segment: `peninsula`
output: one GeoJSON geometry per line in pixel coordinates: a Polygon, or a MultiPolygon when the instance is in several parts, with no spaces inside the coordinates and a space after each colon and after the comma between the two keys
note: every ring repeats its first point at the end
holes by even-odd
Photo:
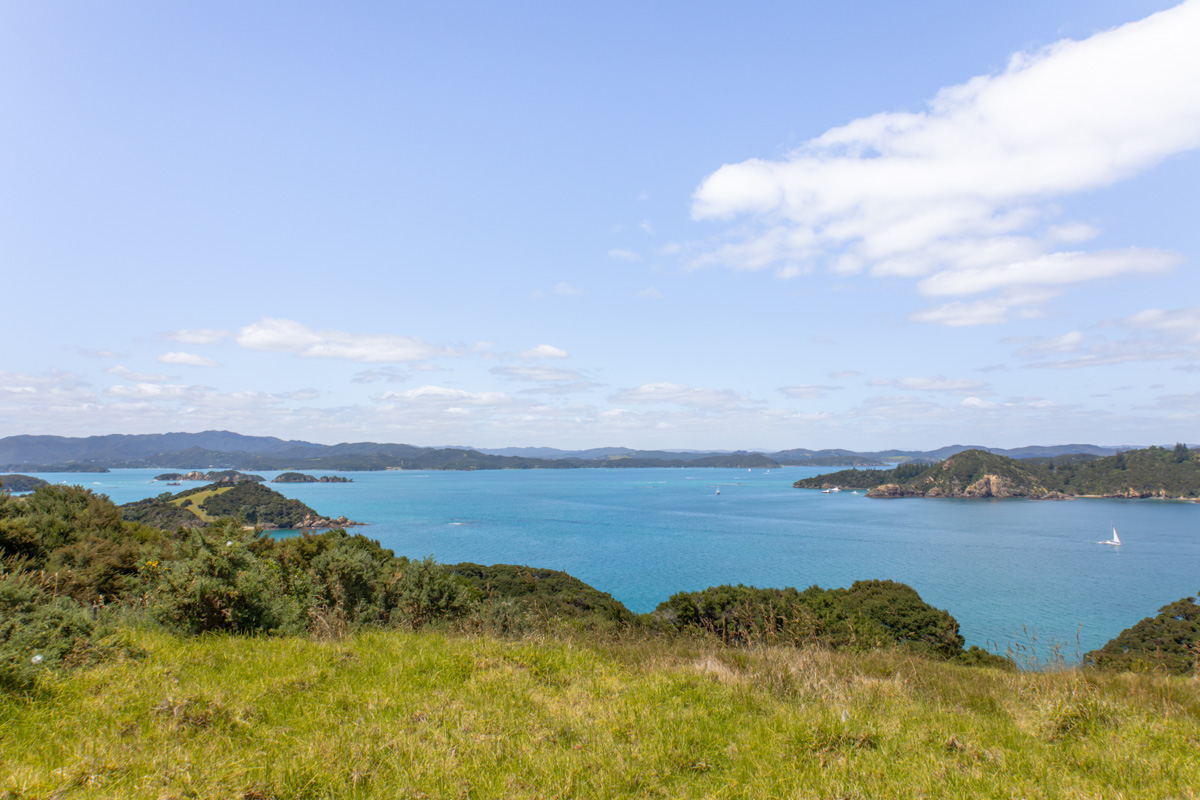
{"type": "Polygon", "coordinates": [[[1111,457],[1077,455],[1017,460],[980,450],[967,450],[937,463],[908,462],[889,470],[844,470],[795,481],[794,488],[867,490],[867,497],[994,498],[1061,499],[1076,497],[1191,499],[1200,498],[1200,455],[1181,443],[1173,449],[1154,447],[1119,452],[1111,457]]]}

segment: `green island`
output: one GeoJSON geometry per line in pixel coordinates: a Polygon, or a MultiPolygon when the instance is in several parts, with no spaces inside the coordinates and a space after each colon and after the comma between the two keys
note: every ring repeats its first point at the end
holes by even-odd
{"type": "Polygon", "coordinates": [[[17,474],[0,475],[0,492],[19,493],[31,492],[40,487],[50,485],[48,481],[27,475],[17,474]]]}
{"type": "Polygon", "coordinates": [[[224,479],[215,483],[182,491],[175,494],[168,492],[140,501],[131,502],[120,507],[125,519],[165,529],[207,525],[221,518],[233,519],[246,526],[267,530],[288,529],[316,529],[352,526],[363,524],[347,520],[344,516],[331,518],[323,516],[301,501],[289,498],[259,483],[250,480],[234,481],[224,479]]]}
{"type": "Polygon", "coordinates": [[[199,470],[186,473],[171,472],[155,476],[154,481],[169,481],[173,482],[188,481],[222,482],[231,483],[248,481],[261,482],[266,481],[263,476],[245,473],[233,469],[228,470],[215,470],[204,472],[199,470]]]}
{"type": "Polygon", "coordinates": [[[239,797],[243,798],[544,797],[1190,797],[1200,783],[1200,681],[1200,605],[1184,597],[1068,667],[1055,645],[1038,652],[1036,641],[1002,654],[965,647],[952,614],[929,606],[908,585],[865,579],[843,589],[722,586],[675,594],[650,614],[633,614],[618,601],[563,572],[515,565],[442,564],[399,557],[367,537],[338,529],[278,539],[243,524],[247,506],[269,488],[246,482],[212,485],[154,499],[184,512],[198,503],[212,520],[202,525],[161,524],[80,487],[48,485],[23,498],[0,494],[0,749],[0,797],[239,797]]]}
{"type": "Polygon", "coordinates": [[[296,472],[284,472],[276,477],[270,482],[277,483],[311,483],[315,482],[326,483],[345,483],[352,482],[353,479],[343,476],[316,476],[304,473],[296,472]]]}
{"type": "Polygon", "coordinates": [[[795,488],[868,490],[867,497],[1005,498],[1060,499],[1075,497],[1200,499],[1200,454],[1179,443],[1172,449],[1159,447],[1122,451],[1112,456],[1069,455],[1018,460],[980,450],[966,450],[937,463],[909,462],[888,470],[849,469],[795,481],[795,488]]]}

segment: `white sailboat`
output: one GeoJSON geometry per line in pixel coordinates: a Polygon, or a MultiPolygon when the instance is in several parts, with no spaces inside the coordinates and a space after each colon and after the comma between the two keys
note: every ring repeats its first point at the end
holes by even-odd
{"type": "Polygon", "coordinates": [[[1112,539],[1099,543],[1106,545],[1119,546],[1122,544],[1114,524],[1112,530],[1112,539]]]}

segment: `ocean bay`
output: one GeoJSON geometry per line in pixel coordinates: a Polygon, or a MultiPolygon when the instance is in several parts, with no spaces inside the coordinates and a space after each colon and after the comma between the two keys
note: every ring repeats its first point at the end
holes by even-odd
{"type": "MultiPolygon", "coordinates": [[[[859,579],[891,579],[912,585],[928,603],[951,611],[969,643],[1003,651],[1012,643],[1029,644],[1032,633],[1043,656],[1054,640],[1062,643],[1066,659],[1096,647],[1161,606],[1200,589],[1200,538],[1196,532],[1200,507],[1192,503],[1146,500],[875,500],[847,492],[828,494],[791,488],[792,481],[829,470],[793,467],[768,471],[701,468],[476,471],[395,471],[343,473],[355,481],[347,484],[269,484],[284,495],[300,499],[322,514],[343,515],[370,525],[356,529],[403,556],[431,556],[441,562],[511,563],[562,569],[621,600],[634,611],[647,612],[675,592],[726,583],[766,586],[846,586],[859,579]],[[1126,544],[1119,548],[1101,546],[1115,524],[1126,544]]],[[[79,484],[123,503],[161,493],[169,488],[152,480],[165,469],[42,475],[47,480],[79,484]]]]}

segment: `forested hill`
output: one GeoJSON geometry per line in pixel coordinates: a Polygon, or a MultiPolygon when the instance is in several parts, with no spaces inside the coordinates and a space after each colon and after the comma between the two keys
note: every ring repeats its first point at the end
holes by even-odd
{"type": "Polygon", "coordinates": [[[796,481],[795,488],[821,488],[867,489],[869,497],[1023,497],[1035,499],[1068,496],[1086,496],[1140,498],[1200,498],[1200,453],[1180,444],[1172,449],[1157,447],[1125,451],[1107,457],[1063,456],[1017,460],[978,450],[965,451],[935,464],[913,462],[888,470],[845,470],[796,481]]]}
{"type": "Polygon", "coordinates": [[[120,506],[122,515],[127,520],[163,529],[204,526],[220,518],[233,518],[243,523],[265,529],[328,528],[359,524],[342,517],[333,518],[323,517],[301,501],[289,498],[259,483],[245,480],[237,483],[219,482],[173,494],[167,493],[120,506]]]}
{"type": "Polygon", "coordinates": [[[781,466],[880,466],[911,461],[939,461],[972,448],[1019,458],[1073,454],[1110,455],[1117,449],[1084,444],[1026,447],[1011,451],[953,445],[930,451],[901,451],[858,452],[838,449],[812,450],[802,448],[756,452],[640,450],[615,446],[574,451],[545,448],[472,449],[465,447],[421,447],[405,444],[358,442],[329,445],[270,437],[246,436],[224,430],[195,433],[91,436],[82,438],[20,435],[0,438],[0,472],[105,471],[116,468],[159,468],[267,470],[331,470],[362,471],[392,469],[454,470],[673,467],[775,468],[781,466]]]}

